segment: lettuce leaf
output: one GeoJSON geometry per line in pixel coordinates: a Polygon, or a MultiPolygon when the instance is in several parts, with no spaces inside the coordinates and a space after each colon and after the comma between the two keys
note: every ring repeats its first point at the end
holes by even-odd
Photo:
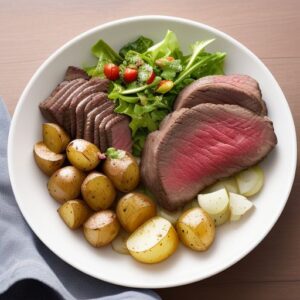
{"type": "Polygon", "coordinates": [[[144,52],[153,45],[153,41],[150,39],[146,37],[142,36],[141,35],[138,39],[125,45],[120,49],[119,54],[120,56],[125,57],[128,51],[132,50],[138,53],[142,53],[144,52]]]}
{"type": "Polygon", "coordinates": [[[143,53],[143,57],[146,61],[152,65],[154,65],[155,60],[162,57],[173,56],[176,58],[180,55],[180,48],[179,43],[176,36],[174,32],[168,30],[167,33],[162,41],[156,44],[155,44],[151,47],[145,52],[143,53]]]}

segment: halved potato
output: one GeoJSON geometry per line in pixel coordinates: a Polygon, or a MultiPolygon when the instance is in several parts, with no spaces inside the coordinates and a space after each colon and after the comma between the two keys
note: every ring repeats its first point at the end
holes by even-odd
{"type": "Polygon", "coordinates": [[[229,177],[218,181],[214,184],[206,188],[202,193],[209,193],[217,191],[221,189],[226,188],[226,189],[228,192],[239,193],[238,185],[236,180],[235,177],[229,177]]]}
{"type": "Polygon", "coordinates": [[[76,229],[80,227],[88,218],[90,216],[92,211],[90,209],[86,204],[85,202],[81,200],[76,199],[74,200],[69,200],[59,207],[58,212],[60,216],[67,226],[71,229],[76,229]]]}
{"type": "Polygon", "coordinates": [[[128,251],[126,243],[129,236],[129,232],[128,234],[126,231],[121,229],[119,232],[118,236],[113,240],[111,244],[113,250],[120,254],[129,254],[129,249],[128,251]]]}
{"type": "Polygon", "coordinates": [[[170,256],[176,251],[178,244],[178,237],[176,231],[170,222],[162,217],[156,216],[145,223],[141,226],[135,231],[131,234],[127,241],[127,247],[129,251],[133,258],[143,263],[151,264],[158,263],[166,259],[170,256]]]}
{"type": "Polygon", "coordinates": [[[128,232],[132,232],[149,219],[156,215],[156,206],[152,200],[144,194],[136,192],[132,192],[127,194],[120,199],[117,205],[116,212],[119,220],[123,228],[128,232]]]}
{"type": "Polygon", "coordinates": [[[178,219],[182,213],[182,211],[183,210],[179,209],[175,211],[169,211],[165,209],[158,205],[157,208],[157,215],[168,220],[172,225],[175,225],[178,219]]]}
{"type": "Polygon", "coordinates": [[[263,186],[264,182],[264,174],[262,169],[258,166],[255,166],[241,172],[236,175],[236,179],[238,184],[240,194],[241,194],[247,197],[253,196],[259,192],[263,186]]]}
{"type": "Polygon", "coordinates": [[[230,216],[229,197],[228,193],[225,188],[222,189],[211,193],[205,194],[199,194],[198,197],[198,201],[201,208],[205,211],[212,217],[214,221],[216,226],[222,225],[223,224],[227,221],[228,221],[230,216]]]}
{"type": "Polygon", "coordinates": [[[250,201],[245,197],[241,195],[233,193],[230,193],[230,208],[231,212],[230,221],[236,221],[238,220],[247,212],[253,207],[253,203],[250,201]]]}
{"type": "Polygon", "coordinates": [[[67,156],[71,164],[80,170],[87,171],[93,170],[99,164],[101,159],[100,160],[101,153],[98,147],[95,145],[85,140],[81,139],[75,139],[69,143],[66,150],[67,156]]]}
{"type": "Polygon", "coordinates": [[[39,142],[34,145],[34,156],[36,163],[41,170],[42,171],[47,175],[50,176],[57,170],[62,166],[65,160],[65,155],[55,153],[48,148],[43,142],[39,142]]]}
{"type": "Polygon", "coordinates": [[[51,196],[56,200],[61,203],[63,203],[69,200],[76,199],[80,195],[80,191],[82,183],[86,175],[81,171],[72,166],[68,166],[63,168],[62,168],[53,173],[48,182],[48,190],[51,196]]]}
{"type": "Polygon", "coordinates": [[[56,153],[61,153],[65,150],[67,146],[70,141],[70,138],[63,128],[58,125],[54,123],[44,123],[43,126],[42,130],[43,134],[43,141],[48,148],[52,151],[56,153]]]}
{"type": "Polygon", "coordinates": [[[212,243],[215,237],[215,226],[213,221],[211,217],[204,210],[200,208],[193,208],[188,210],[183,213],[177,222],[176,227],[177,232],[180,239],[184,245],[193,250],[198,251],[204,251],[208,249],[212,243]]]}
{"type": "Polygon", "coordinates": [[[104,210],[93,214],[83,225],[85,239],[93,246],[96,247],[101,247],[109,244],[118,234],[120,227],[116,214],[110,210],[104,210]]]}
{"type": "Polygon", "coordinates": [[[116,195],[116,191],[111,181],[108,177],[101,173],[97,172],[91,172],[85,179],[81,187],[82,196],[87,203],[93,210],[97,211],[101,209],[106,209],[110,207],[114,201],[116,195]]]}

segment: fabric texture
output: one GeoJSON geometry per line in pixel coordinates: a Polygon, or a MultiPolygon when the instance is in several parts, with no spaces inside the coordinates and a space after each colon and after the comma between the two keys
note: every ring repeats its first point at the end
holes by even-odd
{"type": "Polygon", "coordinates": [[[0,206],[0,295],[0,299],[17,299],[16,291],[32,288],[38,287],[46,293],[38,299],[99,299],[106,300],[137,299],[146,300],[161,299],[156,293],[150,290],[131,289],[107,283],[93,278],[73,268],[61,260],[42,244],[32,232],[23,218],[16,203],[11,187],[8,174],[7,159],[7,143],[10,121],[10,117],[1,98],[0,99],[0,206]],[[53,289],[46,292],[47,287],[53,289]],[[48,298],[44,298],[47,293],[48,298]]]}

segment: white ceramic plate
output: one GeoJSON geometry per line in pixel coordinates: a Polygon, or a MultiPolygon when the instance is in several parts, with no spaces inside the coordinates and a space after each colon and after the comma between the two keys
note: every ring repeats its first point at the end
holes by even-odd
{"type": "Polygon", "coordinates": [[[176,286],[193,282],[209,277],[229,267],[241,259],[259,244],[276,222],[284,207],[289,195],[294,178],[296,163],[296,138],[293,120],[286,100],[278,84],[270,72],[258,58],[244,46],[229,36],[211,27],[191,21],[172,17],[152,16],[141,16],[117,21],[102,25],[80,35],[63,46],[47,59],[34,75],[26,87],[19,101],[12,121],[8,149],[9,169],[12,186],[19,206],[27,222],[43,243],[62,259],[79,270],[102,280],[125,286],[158,288],[176,286]],[[266,183],[261,193],[254,199],[256,210],[241,221],[218,228],[216,240],[211,248],[205,253],[193,252],[181,246],[177,252],[165,262],[155,265],[145,265],[135,262],[131,257],[117,254],[108,247],[101,249],[94,249],[84,240],[80,232],[72,232],[61,221],[56,211],[58,205],[48,194],[46,187],[47,178],[39,171],[34,162],[32,152],[34,143],[41,139],[41,125],[44,120],[39,112],[38,105],[62,79],[67,66],[89,64],[94,60],[90,54],[90,47],[101,37],[117,50],[125,43],[134,39],[140,34],[153,38],[156,42],[163,38],[167,29],[173,30],[178,37],[184,51],[188,51],[188,46],[194,41],[201,39],[216,38],[216,41],[207,49],[213,51],[225,51],[228,55],[226,61],[226,73],[239,73],[251,75],[259,81],[278,139],[278,145],[262,164],[266,174],[266,183]]]}

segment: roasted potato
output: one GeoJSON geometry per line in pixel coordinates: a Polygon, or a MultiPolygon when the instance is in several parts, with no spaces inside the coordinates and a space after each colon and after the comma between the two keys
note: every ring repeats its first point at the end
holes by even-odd
{"type": "Polygon", "coordinates": [[[59,207],[58,212],[60,216],[66,225],[71,229],[76,229],[80,227],[88,218],[91,214],[91,209],[87,206],[85,202],[81,200],[76,199],[74,200],[70,200],[66,202],[59,207]]]}
{"type": "Polygon", "coordinates": [[[108,245],[118,234],[120,227],[116,214],[110,210],[103,210],[95,213],[84,223],[83,227],[84,231],[84,235],[86,239],[92,246],[97,247],[108,245]]]}
{"type": "Polygon", "coordinates": [[[214,223],[212,219],[203,209],[199,208],[193,208],[184,212],[179,219],[176,225],[176,228],[179,238],[185,246],[192,249],[196,251],[203,251],[207,250],[212,243],[214,239],[215,235],[215,227],[214,223]]]}
{"type": "Polygon", "coordinates": [[[120,222],[123,228],[128,232],[133,232],[137,228],[148,220],[156,215],[156,206],[150,198],[143,194],[135,192],[132,192],[122,197],[118,202],[116,210],[117,215],[120,222]]]}
{"type": "Polygon", "coordinates": [[[51,196],[56,200],[61,203],[63,203],[69,200],[76,199],[80,194],[81,185],[85,178],[85,174],[81,171],[72,166],[68,166],[63,168],[62,168],[53,173],[48,182],[48,190],[51,196]]]}
{"type": "Polygon", "coordinates": [[[162,217],[163,218],[164,218],[171,222],[172,225],[175,225],[178,219],[182,213],[182,210],[180,209],[173,211],[169,211],[165,209],[160,206],[157,206],[157,215],[162,217]]]}
{"type": "Polygon", "coordinates": [[[129,153],[125,151],[121,150],[117,150],[113,148],[109,148],[107,152],[107,158],[104,163],[103,168],[104,173],[111,179],[115,187],[122,192],[126,193],[131,191],[135,189],[139,183],[140,177],[139,167],[134,157],[129,153]]]}
{"type": "Polygon", "coordinates": [[[88,175],[85,179],[81,187],[81,192],[84,199],[91,208],[96,211],[105,209],[109,208],[112,204],[116,196],[116,191],[110,179],[105,175],[98,172],[93,172],[88,175]]]}
{"type": "Polygon", "coordinates": [[[36,163],[41,170],[47,175],[50,176],[57,170],[62,166],[65,160],[65,155],[61,154],[57,154],[53,152],[42,142],[39,142],[35,144],[34,149],[34,156],[36,163]]]}
{"type": "Polygon", "coordinates": [[[92,170],[97,167],[97,166],[100,162],[101,158],[100,160],[101,153],[98,147],[95,145],[85,140],[81,139],[77,139],[72,141],[68,144],[66,151],[68,159],[72,165],[79,169],[79,170],[88,171],[92,170]]]}
{"type": "Polygon", "coordinates": [[[44,122],[42,131],[43,133],[43,141],[48,148],[52,151],[56,153],[61,153],[65,150],[67,146],[70,141],[70,139],[69,135],[65,132],[63,128],[62,129],[59,125],[52,123],[45,123],[44,122]]]}
{"type": "Polygon", "coordinates": [[[160,262],[166,259],[170,256],[176,251],[178,244],[178,237],[176,231],[172,225],[169,221],[161,217],[156,216],[156,217],[150,219],[131,234],[127,241],[127,247],[132,257],[141,262],[151,264],[160,262]]]}

